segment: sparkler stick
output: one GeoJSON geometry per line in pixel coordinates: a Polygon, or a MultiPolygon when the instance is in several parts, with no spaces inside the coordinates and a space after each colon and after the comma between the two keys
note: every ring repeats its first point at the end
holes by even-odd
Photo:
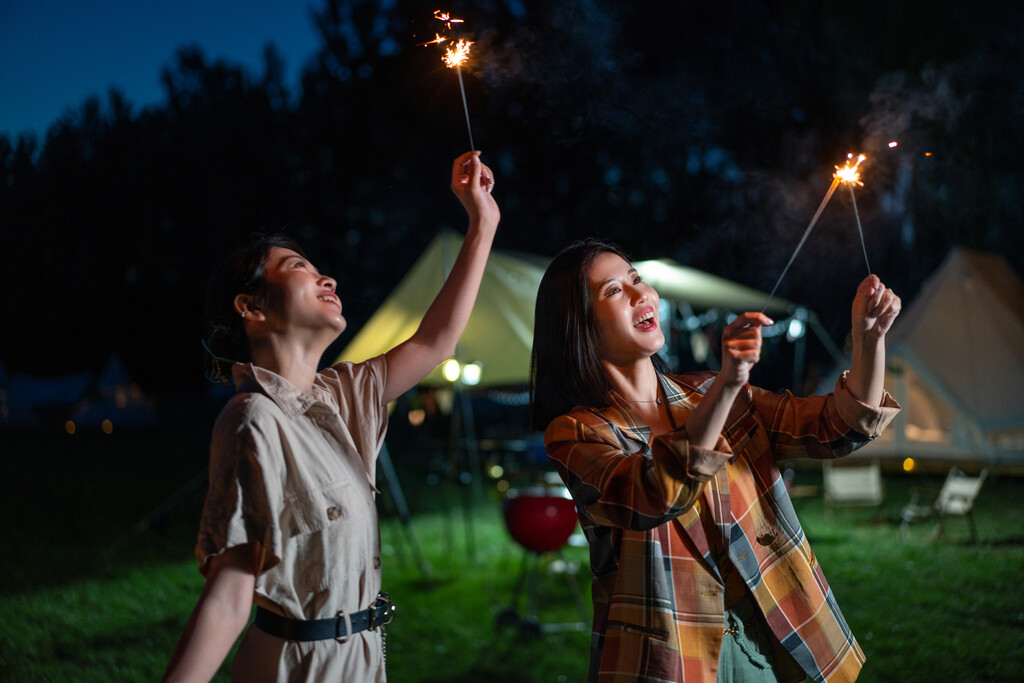
{"type": "MultiPolygon", "coordinates": [[[[472,42],[460,39],[456,42],[448,37],[435,33],[435,39],[422,44],[424,46],[434,44],[443,44],[451,40],[452,46],[447,48],[445,54],[442,59],[449,68],[454,68],[457,74],[463,106],[470,145],[470,150],[475,150],[468,111],[468,107],[462,75],[461,66],[468,58],[472,42]]],[[[444,23],[447,30],[450,31],[453,23],[463,23],[463,20],[451,17],[450,13],[439,10],[434,10],[434,18],[444,23]]]]}
{"type": "MultiPolygon", "coordinates": [[[[837,167],[831,184],[784,269],[767,298],[760,312],[765,312],[786,273],[803,245],[838,186],[842,182],[849,183],[852,195],[852,184],[860,184],[858,168],[860,164],[866,157],[859,154],[854,165],[850,167],[850,162],[843,168],[837,167]]],[[[854,154],[848,154],[848,159],[852,159],[854,154]]],[[[858,215],[857,221],[859,229],[860,224],[858,215]]],[[[854,202],[855,213],[857,207],[854,202]]],[[[861,237],[863,245],[863,234],[861,237]]]]}
{"type": "Polygon", "coordinates": [[[767,298],[761,310],[761,314],[765,312],[769,303],[773,297],[786,273],[797,255],[830,199],[835,190],[838,186],[840,181],[836,176],[806,229],[796,248],[790,258],[767,298]]]}
{"type": "Polygon", "coordinates": [[[456,69],[461,94],[470,146],[470,150],[475,150],[468,111],[468,107],[463,82],[461,70],[461,65],[469,55],[469,48],[472,43],[460,39],[454,48],[448,48],[443,59],[448,66],[456,69]]]}
{"type": "Polygon", "coordinates": [[[869,276],[872,272],[868,258],[865,242],[855,198],[852,184],[849,186],[854,213],[856,220],[864,257],[869,276]]]}
{"type": "Polygon", "coordinates": [[[462,99],[470,146],[470,150],[475,150],[470,123],[466,98],[461,72],[461,67],[457,67],[457,73],[462,99]]]}

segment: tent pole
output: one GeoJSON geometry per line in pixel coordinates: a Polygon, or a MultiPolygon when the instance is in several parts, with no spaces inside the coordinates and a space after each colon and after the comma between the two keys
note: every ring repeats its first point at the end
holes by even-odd
{"type": "Polygon", "coordinates": [[[208,468],[204,467],[172,494],[161,502],[127,531],[97,555],[98,564],[106,564],[118,553],[139,535],[153,528],[154,524],[165,516],[174,508],[192,494],[198,491],[208,481],[208,468]]]}
{"type": "MultiPolygon", "coordinates": [[[[465,436],[466,469],[470,479],[468,491],[467,525],[472,516],[473,504],[480,499],[482,491],[478,444],[475,429],[475,419],[471,399],[467,390],[460,388],[459,392],[462,414],[463,429],[465,436]]],[[[475,559],[475,545],[469,547],[469,559],[475,559]]]]}
{"type": "Polygon", "coordinates": [[[378,463],[382,471],[393,502],[402,525],[406,540],[410,547],[413,555],[428,590],[432,587],[429,568],[422,554],[411,525],[411,515],[396,471],[387,446],[383,444],[378,457],[378,463]]]}
{"type": "Polygon", "coordinates": [[[816,314],[812,311],[808,310],[807,315],[809,326],[837,364],[841,365],[845,362],[844,354],[826,332],[816,314]]]}

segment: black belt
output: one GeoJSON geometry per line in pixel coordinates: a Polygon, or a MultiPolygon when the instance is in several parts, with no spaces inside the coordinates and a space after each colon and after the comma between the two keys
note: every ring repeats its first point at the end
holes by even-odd
{"type": "Polygon", "coordinates": [[[347,615],[343,614],[332,618],[309,620],[299,620],[281,616],[262,607],[257,607],[254,624],[266,633],[283,639],[295,641],[311,641],[343,638],[369,629],[373,630],[391,622],[395,608],[387,593],[381,592],[372,607],[347,615]],[[350,631],[346,622],[350,625],[350,631]]]}

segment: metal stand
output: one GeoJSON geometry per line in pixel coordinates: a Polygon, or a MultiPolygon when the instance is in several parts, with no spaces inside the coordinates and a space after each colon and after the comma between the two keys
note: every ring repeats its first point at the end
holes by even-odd
{"type": "Polygon", "coordinates": [[[406,541],[409,545],[415,561],[419,569],[427,588],[431,589],[432,585],[429,568],[421,552],[411,525],[411,515],[395,469],[386,445],[384,443],[378,456],[378,462],[383,474],[391,498],[402,526],[406,541]]]}
{"type": "Polygon", "coordinates": [[[473,523],[473,505],[482,495],[482,488],[479,451],[475,430],[475,421],[471,397],[467,391],[454,385],[455,401],[452,411],[449,440],[449,460],[454,469],[461,494],[463,518],[467,554],[470,560],[476,560],[476,547],[473,523]]]}
{"type": "Polygon", "coordinates": [[[581,616],[581,621],[569,623],[542,623],[537,616],[537,590],[538,570],[541,559],[541,553],[525,550],[521,570],[514,587],[511,603],[496,616],[496,623],[499,628],[516,627],[521,635],[528,637],[535,637],[545,633],[564,631],[586,631],[588,613],[575,578],[575,572],[568,569],[570,565],[564,559],[561,550],[555,552],[559,560],[565,567],[564,574],[573,600],[581,616]],[[524,588],[526,592],[525,615],[518,613],[517,605],[524,588]]]}

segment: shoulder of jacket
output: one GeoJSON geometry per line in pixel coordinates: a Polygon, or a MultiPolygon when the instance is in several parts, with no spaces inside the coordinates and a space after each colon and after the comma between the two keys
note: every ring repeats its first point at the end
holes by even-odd
{"type": "Polygon", "coordinates": [[[707,385],[719,374],[717,372],[708,370],[699,370],[676,374],[668,374],[667,376],[670,380],[684,389],[702,394],[705,393],[707,385]]]}
{"type": "Polygon", "coordinates": [[[554,419],[545,431],[546,440],[551,440],[568,432],[577,433],[581,430],[585,432],[600,432],[613,427],[620,423],[625,423],[617,408],[610,406],[600,408],[592,407],[578,406],[569,413],[564,414],[554,419]]]}
{"type": "Polygon", "coordinates": [[[283,414],[279,406],[268,396],[259,392],[238,392],[224,406],[216,419],[215,428],[231,427],[237,429],[244,425],[249,425],[263,423],[270,421],[276,422],[282,418],[283,414]]]}

